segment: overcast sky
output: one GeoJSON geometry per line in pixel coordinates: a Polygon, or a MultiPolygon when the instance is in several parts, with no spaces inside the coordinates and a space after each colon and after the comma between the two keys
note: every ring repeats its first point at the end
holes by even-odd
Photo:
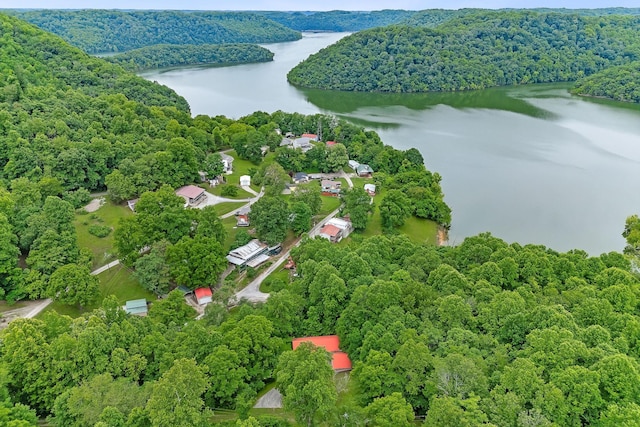
{"type": "Polygon", "coordinates": [[[363,10],[398,9],[419,10],[433,8],[441,8],[454,9],[470,7],[485,8],[528,8],[532,7],[599,8],[619,6],[624,7],[640,7],[640,2],[636,0],[457,0],[320,0],[314,1],[294,0],[139,0],[0,0],[0,8],[48,8],[53,9],[70,8],[74,9],[89,8],[118,9],[188,9],[211,10],[363,10]]]}

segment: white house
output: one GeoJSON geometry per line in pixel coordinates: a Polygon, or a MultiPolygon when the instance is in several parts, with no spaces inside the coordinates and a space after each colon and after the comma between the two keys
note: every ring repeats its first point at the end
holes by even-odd
{"type": "Polygon", "coordinates": [[[358,166],[360,165],[359,162],[358,162],[354,160],[349,160],[348,163],[349,167],[353,169],[355,171],[358,166]]]}
{"type": "Polygon", "coordinates": [[[250,186],[251,181],[251,177],[247,175],[244,175],[240,177],[240,186],[244,187],[246,186],[250,186]]]}
{"type": "Polygon", "coordinates": [[[371,197],[375,196],[376,192],[376,187],[374,184],[366,183],[368,184],[364,184],[364,189],[371,197]]]}
{"type": "Polygon", "coordinates": [[[233,170],[233,164],[234,158],[231,156],[227,154],[223,153],[221,153],[222,162],[223,166],[223,172],[229,174],[231,174],[233,170]]]}

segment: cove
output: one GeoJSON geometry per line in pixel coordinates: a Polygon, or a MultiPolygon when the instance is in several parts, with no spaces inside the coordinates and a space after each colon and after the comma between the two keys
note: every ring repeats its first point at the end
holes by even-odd
{"type": "Polygon", "coordinates": [[[333,114],[377,131],[385,143],[400,149],[418,148],[424,156],[427,168],[442,175],[445,199],[454,212],[449,242],[456,244],[466,237],[487,231],[509,242],[542,244],[561,252],[579,247],[593,255],[624,249],[624,240],[621,236],[626,216],[640,212],[640,110],[638,106],[571,96],[564,84],[507,87],[460,93],[401,94],[368,94],[320,91],[295,88],[286,82],[286,73],[301,60],[345,36],[341,33],[304,34],[304,39],[294,42],[264,45],[276,54],[273,62],[222,68],[201,67],[149,71],[141,76],[168,86],[187,99],[194,114],[221,115],[237,118],[259,110],[271,112],[276,110],[333,114]]]}

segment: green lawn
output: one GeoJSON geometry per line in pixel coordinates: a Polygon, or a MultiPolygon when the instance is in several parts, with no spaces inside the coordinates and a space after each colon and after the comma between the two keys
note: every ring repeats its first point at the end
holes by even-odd
{"type": "Polygon", "coordinates": [[[244,199],[253,198],[254,196],[253,194],[246,191],[240,187],[236,184],[222,184],[224,185],[219,185],[212,187],[208,187],[207,190],[208,192],[217,196],[232,199],[244,199]],[[225,185],[236,185],[238,192],[236,196],[222,196],[222,190],[225,185]]]}
{"type": "Polygon", "coordinates": [[[215,205],[214,204],[214,209],[218,216],[222,216],[247,204],[247,202],[224,202],[226,203],[222,203],[215,205]]]}
{"type": "Polygon", "coordinates": [[[92,267],[96,268],[116,259],[113,247],[113,231],[117,226],[120,219],[134,214],[126,205],[119,205],[107,200],[96,212],[84,214],[76,214],[74,224],[76,228],[78,243],[81,248],[86,248],[90,249],[93,255],[92,260],[92,267]],[[89,233],[89,228],[93,225],[106,226],[111,227],[112,231],[108,236],[101,238],[95,236],[89,233]]]}
{"type": "Polygon", "coordinates": [[[427,243],[437,245],[438,224],[434,221],[418,218],[413,216],[406,220],[404,225],[398,229],[401,233],[405,234],[413,241],[417,243],[427,243]]]}
{"type": "Polygon", "coordinates": [[[321,196],[322,204],[318,216],[323,218],[330,213],[339,207],[341,203],[340,197],[326,196],[321,196]]]}
{"type": "Polygon", "coordinates": [[[58,302],[54,302],[38,315],[39,318],[46,311],[54,310],[61,314],[68,315],[75,318],[80,316],[84,313],[89,312],[99,307],[106,296],[114,294],[122,305],[129,300],[144,298],[151,302],[156,299],[154,294],[142,288],[134,277],[129,269],[122,265],[118,265],[96,276],[100,282],[100,287],[101,295],[96,302],[81,309],[77,306],[62,304],[58,302]]]}
{"type": "Polygon", "coordinates": [[[240,228],[236,228],[236,220],[235,216],[231,216],[231,217],[221,220],[227,233],[227,236],[224,243],[224,249],[227,250],[230,248],[235,239],[237,233],[240,228]]]}
{"type": "MultiPolygon", "coordinates": [[[[234,158],[233,165],[233,173],[229,175],[225,175],[228,184],[239,185],[240,176],[245,175],[251,175],[249,172],[250,169],[255,169],[259,168],[259,165],[255,165],[249,161],[241,159],[235,151],[236,150],[232,150],[226,153],[234,158]]],[[[260,188],[252,183],[251,188],[255,191],[259,192],[260,188]]],[[[269,158],[268,154],[265,159],[269,158]]]]}
{"type": "Polygon", "coordinates": [[[281,267],[275,271],[268,276],[262,283],[260,287],[260,291],[266,293],[270,293],[274,291],[273,285],[274,281],[281,280],[286,284],[290,283],[290,275],[289,270],[287,270],[281,267]]]}
{"type": "Polygon", "coordinates": [[[354,186],[354,188],[359,188],[363,189],[365,183],[374,183],[374,180],[371,178],[351,178],[351,180],[354,186]]]}
{"type": "Polygon", "coordinates": [[[27,301],[18,301],[12,304],[9,304],[5,301],[0,301],[0,313],[2,313],[13,310],[25,307],[27,305],[27,301]]]}

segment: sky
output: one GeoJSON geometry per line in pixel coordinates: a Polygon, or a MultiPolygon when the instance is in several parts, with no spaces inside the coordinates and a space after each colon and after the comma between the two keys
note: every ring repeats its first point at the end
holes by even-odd
{"type": "Polygon", "coordinates": [[[636,0],[322,0],[314,1],[292,0],[140,0],[0,0],[0,8],[24,8],[75,9],[97,8],[104,9],[181,9],[204,10],[284,10],[288,11],[301,10],[368,10],[397,9],[418,10],[436,8],[456,9],[469,7],[480,8],[530,8],[534,7],[577,8],[632,7],[640,7],[640,2],[636,0]]]}

